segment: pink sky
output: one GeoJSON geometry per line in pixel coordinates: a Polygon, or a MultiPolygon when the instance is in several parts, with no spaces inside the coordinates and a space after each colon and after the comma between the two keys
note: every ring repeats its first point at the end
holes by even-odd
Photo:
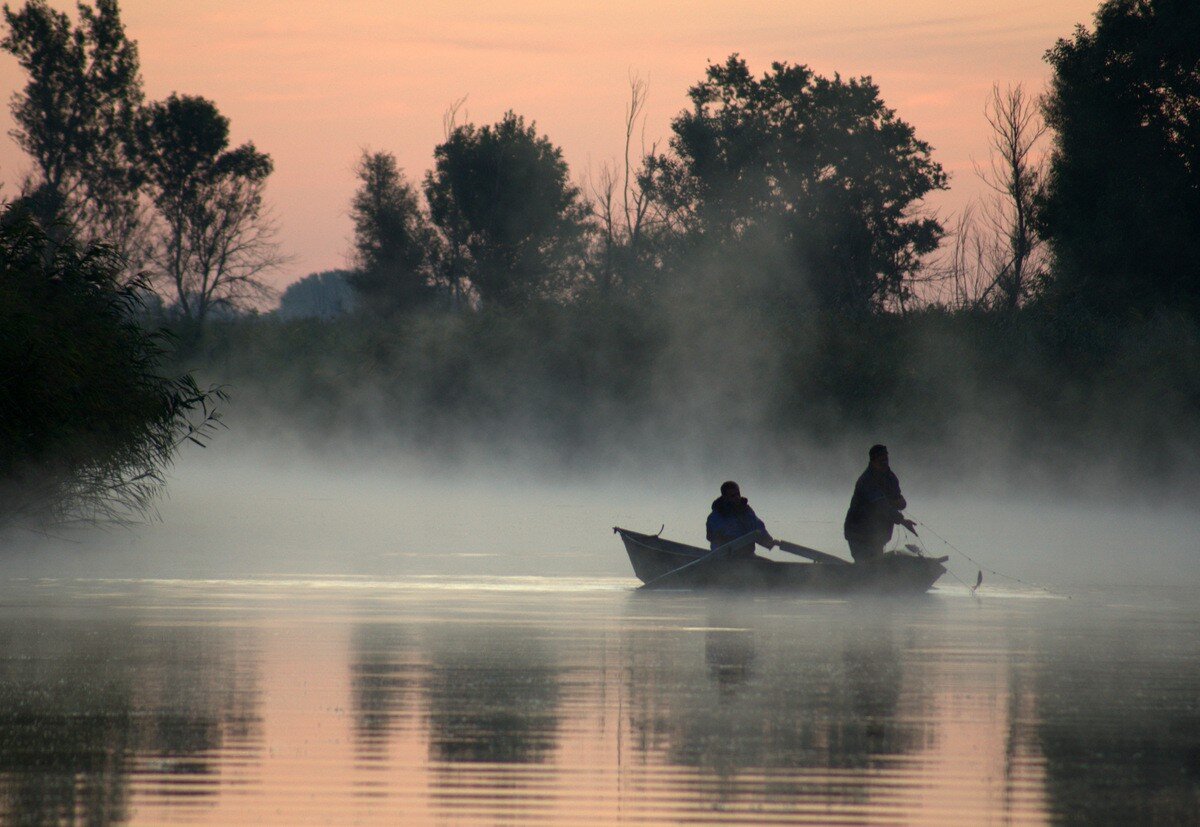
{"type": "MultiPolygon", "coordinates": [[[[420,180],[443,133],[442,115],[455,100],[467,96],[458,121],[493,122],[511,107],[562,147],[577,182],[622,151],[624,110],[631,72],[649,81],[646,138],[666,142],[671,117],[686,105],[686,89],[701,77],[706,65],[739,51],[758,75],[775,59],[807,64],[822,74],[872,75],[885,100],[928,141],[951,176],[952,191],[930,202],[945,215],[982,193],[971,162],[987,158],[987,133],[981,110],[993,84],[1021,83],[1039,92],[1050,76],[1042,54],[1077,23],[1090,24],[1098,0],[1047,0],[998,4],[992,0],[768,0],[671,2],[651,0],[567,4],[545,0],[449,0],[425,6],[388,0],[206,0],[202,3],[125,0],[121,4],[128,32],[139,44],[147,95],[159,99],[174,91],[207,96],[231,119],[234,141],[252,140],[276,162],[268,196],[279,224],[282,250],[293,259],[272,279],[281,286],[311,271],[345,266],[351,235],[347,205],[356,185],[352,169],[362,148],[392,150],[412,180],[420,180]]],[[[0,142],[0,177],[9,196],[29,162],[9,138],[0,142]]],[[[15,59],[0,54],[0,88],[14,92],[25,83],[15,59]]],[[[6,108],[0,115],[6,133],[13,126],[6,108]]],[[[74,3],[51,0],[56,8],[71,9],[74,3]]]]}

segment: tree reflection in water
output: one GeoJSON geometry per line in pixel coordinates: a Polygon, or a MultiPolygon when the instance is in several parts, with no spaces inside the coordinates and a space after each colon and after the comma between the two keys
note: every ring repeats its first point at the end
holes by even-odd
{"type": "Polygon", "coordinates": [[[351,674],[355,739],[360,760],[385,760],[389,741],[403,729],[421,728],[428,738],[430,762],[538,763],[546,760],[557,741],[560,669],[545,642],[516,628],[485,624],[415,626],[377,623],[360,626],[353,632],[351,674]]]}
{"type": "Polygon", "coordinates": [[[414,717],[410,704],[424,666],[415,652],[415,636],[410,627],[391,623],[371,623],[357,626],[352,633],[350,675],[356,756],[360,761],[385,761],[391,734],[414,717]]]}
{"type": "Polygon", "coordinates": [[[235,659],[227,638],[187,628],[144,627],[133,621],[92,622],[76,620],[9,620],[0,625],[0,809],[7,823],[107,823],[128,818],[131,777],[147,760],[166,782],[159,785],[162,796],[183,795],[193,804],[218,793],[216,753],[226,741],[258,743],[259,738],[253,679],[235,659]],[[180,779],[178,786],[168,783],[172,776],[180,779]]]}
{"type": "Polygon", "coordinates": [[[558,725],[559,669],[546,643],[535,636],[522,636],[520,629],[479,626],[454,626],[432,630],[428,644],[429,668],[424,680],[430,742],[430,756],[433,761],[530,763],[543,762],[555,746],[558,725]]]}

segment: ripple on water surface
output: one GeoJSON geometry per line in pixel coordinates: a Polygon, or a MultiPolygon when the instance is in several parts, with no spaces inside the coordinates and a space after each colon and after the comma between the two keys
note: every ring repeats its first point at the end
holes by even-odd
{"type": "Polygon", "coordinates": [[[995,592],[976,602],[950,590],[917,601],[877,602],[632,593],[629,579],[416,577],[398,580],[291,575],[246,580],[46,581],[7,584],[0,606],[0,807],[6,822],[396,823],[530,822],[901,823],[1187,822],[1200,806],[1200,611],[1186,601],[1141,593],[1038,600],[995,592]]]}

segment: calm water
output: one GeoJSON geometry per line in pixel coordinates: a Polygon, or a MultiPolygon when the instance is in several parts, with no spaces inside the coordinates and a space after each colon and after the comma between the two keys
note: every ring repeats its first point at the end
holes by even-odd
{"type": "Polygon", "coordinates": [[[1193,823],[1200,808],[1200,608],[1191,590],[1076,594],[1069,597],[993,591],[977,601],[951,586],[922,600],[886,603],[632,593],[627,579],[406,577],[219,581],[9,581],[3,588],[0,615],[0,802],[6,822],[397,823],[535,822],[890,823],[1193,823]]]}

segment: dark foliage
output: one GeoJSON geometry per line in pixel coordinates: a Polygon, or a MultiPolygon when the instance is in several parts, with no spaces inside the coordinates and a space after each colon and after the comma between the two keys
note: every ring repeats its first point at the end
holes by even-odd
{"type": "Polygon", "coordinates": [[[360,184],[352,200],[350,213],[354,226],[355,268],[350,276],[350,283],[362,296],[366,307],[373,311],[388,314],[427,304],[435,296],[433,264],[438,258],[439,247],[436,235],[421,207],[418,194],[397,165],[394,155],[386,152],[364,152],[356,171],[360,184]]]}
{"type": "Polygon", "coordinates": [[[65,13],[55,11],[43,0],[32,0],[19,10],[3,7],[7,31],[0,46],[18,59],[29,78],[23,90],[13,96],[11,107],[16,127],[13,136],[34,162],[34,173],[25,186],[26,203],[47,229],[66,227],[86,241],[105,240],[127,258],[135,256],[144,228],[144,215],[138,204],[141,180],[132,133],[143,98],[137,46],[126,37],[116,0],[98,0],[95,8],[79,3],[80,24],[76,29],[65,13]]]}
{"type": "Polygon", "coordinates": [[[280,304],[276,314],[280,319],[301,319],[308,318],[329,320],[350,312],[356,305],[355,293],[350,284],[351,272],[344,270],[331,270],[310,274],[289,285],[280,298],[280,304]]]}
{"type": "Polygon", "coordinates": [[[561,150],[511,111],[497,124],[480,127],[470,124],[455,128],[446,141],[435,149],[435,168],[427,174],[424,187],[433,221],[447,240],[447,260],[456,276],[463,270],[484,305],[515,307],[535,299],[567,295],[580,277],[587,210],[578,188],[572,185],[561,150]]]}
{"type": "Polygon", "coordinates": [[[1107,0],[1097,12],[1094,31],[1080,26],[1071,38],[1060,40],[1047,56],[1055,72],[1046,107],[1047,120],[1056,136],[1042,220],[1055,257],[1053,295],[1062,308],[1098,319],[1117,320],[1172,308],[1200,317],[1200,5],[1188,0],[1107,0]]]}
{"type": "Polygon", "coordinates": [[[1094,328],[1070,332],[1036,309],[1010,315],[933,310],[863,319],[816,313],[784,325],[774,318],[717,311],[669,319],[670,303],[592,298],[568,304],[464,313],[438,309],[407,316],[402,326],[352,315],[333,320],[274,323],[249,318],[214,325],[191,361],[205,365],[210,379],[235,386],[247,413],[239,428],[265,428],[260,437],[292,429],[313,446],[385,439],[439,463],[508,454],[570,469],[624,462],[645,470],[752,461],[762,474],[778,473],[812,482],[843,480],[846,469],[828,461],[848,450],[855,459],[873,441],[895,442],[912,461],[938,470],[922,484],[927,489],[965,474],[993,484],[1066,484],[1068,493],[1094,492],[1135,477],[1172,485],[1196,457],[1200,435],[1200,329],[1184,320],[1159,318],[1119,331],[1094,328]]]}
{"type": "Polygon", "coordinates": [[[820,308],[861,315],[902,303],[911,297],[911,279],[921,270],[921,257],[936,249],[943,231],[936,219],[911,215],[926,194],[947,184],[941,166],[932,160],[930,145],[916,138],[914,129],[886,107],[871,79],[823,78],[802,65],[777,63],[760,79],[753,78],[744,60],[733,54],[725,63],[708,66],[705,79],[688,91],[694,106],[673,121],[672,155],[653,158],[650,172],[654,195],[679,216],[692,239],[719,260],[742,260],[747,253],[760,260],[763,249],[772,250],[770,298],[804,308],[812,297],[820,308]]]}
{"type": "Polygon", "coordinates": [[[158,371],[165,352],[162,337],[142,329],[133,318],[140,284],[118,282],[124,264],[108,247],[79,248],[71,242],[53,244],[35,220],[22,210],[6,209],[0,218],[0,403],[0,524],[17,520],[116,520],[150,515],[166,470],[183,440],[200,440],[217,422],[211,403],[222,395],[219,390],[201,390],[190,375],[166,379],[158,371]]]}

